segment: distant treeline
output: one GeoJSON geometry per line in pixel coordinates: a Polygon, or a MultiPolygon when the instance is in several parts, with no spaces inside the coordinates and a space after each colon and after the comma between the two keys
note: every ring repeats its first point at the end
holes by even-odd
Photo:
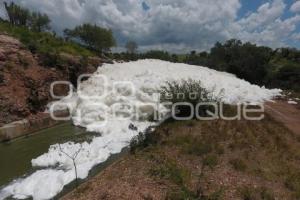
{"type": "Polygon", "coordinates": [[[4,1],[8,20],[0,19],[0,31],[5,31],[18,38],[23,42],[32,53],[38,53],[45,57],[45,65],[53,67],[60,65],[60,53],[69,53],[79,55],[83,57],[83,62],[85,57],[95,55],[106,56],[112,59],[129,61],[148,58],[164,60],[172,62],[178,62],[196,65],[206,66],[213,69],[229,72],[234,74],[238,77],[259,85],[265,85],[269,87],[278,87],[291,90],[300,91],[300,51],[293,48],[279,48],[275,50],[270,48],[249,43],[243,43],[239,40],[233,39],[229,40],[224,43],[217,42],[211,49],[210,52],[199,52],[193,51],[188,54],[172,54],[165,51],[160,51],[154,50],[143,53],[137,53],[138,46],[136,42],[132,41],[128,41],[125,47],[128,51],[121,53],[111,53],[110,48],[117,45],[112,31],[95,25],[87,24],[80,25],[71,30],[65,28],[63,37],[57,36],[55,32],[51,31],[51,21],[46,14],[36,12],[32,12],[13,3],[8,4],[4,1]]]}
{"type": "Polygon", "coordinates": [[[300,91],[300,51],[294,48],[279,48],[275,50],[268,47],[260,46],[247,42],[243,44],[240,40],[232,39],[222,43],[218,42],[211,48],[210,52],[199,52],[193,51],[188,54],[181,55],[173,54],[163,51],[151,51],[144,53],[117,53],[113,54],[113,58],[127,61],[148,58],[160,59],[172,62],[177,62],[195,65],[206,66],[210,68],[235,74],[238,77],[246,80],[254,84],[263,85],[270,87],[278,87],[286,89],[290,89],[300,91]]]}

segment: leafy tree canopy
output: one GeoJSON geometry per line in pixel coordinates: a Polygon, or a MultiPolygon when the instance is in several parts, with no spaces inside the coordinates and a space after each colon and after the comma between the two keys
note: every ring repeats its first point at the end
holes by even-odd
{"type": "Polygon", "coordinates": [[[66,36],[66,37],[71,38],[78,40],[79,40],[86,45],[91,49],[97,51],[101,54],[105,51],[109,51],[111,47],[115,46],[116,43],[111,30],[100,27],[96,25],[87,24],[83,24],[74,28],[73,30],[67,29],[64,32],[66,36]]]}
{"type": "Polygon", "coordinates": [[[37,12],[31,12],[27,9],[20,6],[12,2],[9,4],[5,1],[4,4],[7,14],[9,22],[13,25],[18,26],[25,26],[29,28],[34,31],[40,32],[43,31],[50,30],[50,26],[49,25],[51,21],[47,15],[37,12]]]}

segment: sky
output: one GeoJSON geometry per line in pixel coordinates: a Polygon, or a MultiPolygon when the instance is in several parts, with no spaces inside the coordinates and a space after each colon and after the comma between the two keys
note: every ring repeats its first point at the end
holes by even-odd
{"type": "MultiPolygon", "coordinates": [[[[164,50],[180,53],[187,52],[194,50],[201,51],[208,50],[218,41],[223,42],[229,39],[234,38],[239,39],[245,42],[250,42],[275,48],[282,47],[293,47],[300,48],[300,0],[207,0],[13,0],[14,2],[22,5],[32,10],[42,12],[48,14],[52,21],[52,29],[61,34],[65,28],[72,28],[83,23],[89,23],[96,24],[103,27],[112,29],[117,40],[118,45],[121,50],[127,41],[132,40],[138,43],[140,52],[151,49],[164,50]]],[[[0,9],[0,16],[5,16],[3,5],[0,9]]],[[[2,6],[4,0],[0,0],[2,6]]]]}

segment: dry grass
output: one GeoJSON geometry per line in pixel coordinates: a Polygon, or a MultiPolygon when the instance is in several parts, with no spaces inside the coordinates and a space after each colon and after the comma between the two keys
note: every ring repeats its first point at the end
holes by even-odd
{"type": "Polygon", "coordinates": [[[123,194],[122,199],[241,199],[265,199],[270,200],[275,199],[295,199],[300,198],[300,149],[299,136],[293,134],[283,126],[267,116],[263,121],[224,121],[220,120],[205,122],[196,121],[174,122],[164,124],[156,130],[154,136],[149,135],[146,144],[137,147],[134,152],[90,181],[88,190],[80,193],[81,198],[76,198],[76,192],[70,195],[65,199],[94,199],[103,193],[107,194],[105,199],[117,199],[113,194],[123,194]],[[108,189],[102,185],[110,185],[114,190],[108,189]],[[138,189],[138,193],[134,195],[129,194],[138,189]]]}

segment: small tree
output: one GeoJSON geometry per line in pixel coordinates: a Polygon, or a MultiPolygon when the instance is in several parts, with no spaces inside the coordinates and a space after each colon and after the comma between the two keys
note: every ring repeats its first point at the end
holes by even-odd
{"type": "Polygon", "coordinates": [[[35,12],[31,12],[27,9],[20,6],[12,2],[9,4],[5,1],[4,4],[7,14],[9,22],[13,25],[18,26],[25,26],[29,28],[34,31],[40,32],[43,31],[51,29],[49,25],[51,21],[49,18],[46,14],[37,13],[35,12]]]}
{"type": "Polygon", "coordinates": [[[78,155],[82,149],[82,145],[80,145],[80,148],[72,155],[69,154],[64,151],[63,150],[60,144],[59,145],[59,149],[61,153],[62,153],[72,160],[75,172],[75,177],[76,187],[78,187],[78,175],[77,170],[76,159],[78,155]]]}
{"type": "Polygon", "coordinates": [[[137,51],[138,47],[137,43],[133,41],[128,41],[125,46],[125,48],[126,48],[128,53],[133,54],[137,51]]]}
{"type": "Polygon", "coordinates": [[[31,23],[30,25],[32,30],[35,31],[39,32],[49,30],[50,28],[49,23],[50,25],[51,20],[49,18],[46,14],[37,13],[33,13],[32,12],[31,17],[30,21],[31,23]]]}
{"type": "Polygon", "coordinates": [[[115,46],[115,40],[113,36],[113,34],[111,30],[99,27],[95,25],[88,24],[84,24],[76,27],[72,30],[66,29],[64,32],[66,37],[71,38],[77,39],[84,43],[86,45],[91,49],[97,51],[102,55],[103,51],[108,51],[111,47],[115,46]]]}
{"type": "Polygon", "coordinates": [[[7,14],[8,18],[10,23],[14,25],[27,26],[30,18],[30,14],[29,10],[28,10],[17,5],[13,2],[12,1],[9,5],[7,2],[4,2],[4,4],[7,14]]]}

